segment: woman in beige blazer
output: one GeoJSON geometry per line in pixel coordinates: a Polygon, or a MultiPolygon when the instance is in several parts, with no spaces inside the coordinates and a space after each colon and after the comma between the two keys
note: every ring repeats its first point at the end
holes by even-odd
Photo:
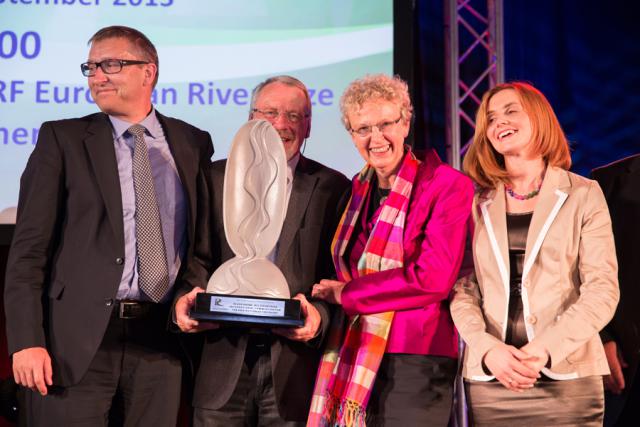
{"type": "Polygon", "coordinates": [[[496,86],[485,94],[477,114],[474,140],[464,160],[464,169],[476,182],[478,189],[474,202],[475,228],[473,242],[474,273],[458,281],[451,305],[453,319],[466,345],[463,369],[468,406],[474,425],[510,426],[517,425],[602,425],[603,407],[602,375],[609,373],[599,333],[612,317],[618,301],[617,266],[609,213],[598,183],[568,172],[571,162],[567,140],[550,105],[542,93],[526,83],[513,82],[496,86]]]}

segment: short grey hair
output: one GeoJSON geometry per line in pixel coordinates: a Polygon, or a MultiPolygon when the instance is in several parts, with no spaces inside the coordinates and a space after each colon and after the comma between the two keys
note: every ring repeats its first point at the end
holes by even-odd
{"type": "Polygon", "coordinates": [[[344,126],[349,131],[352,129],[348,119],[348,115],[360,109],[366,102],[381,99],[399,105],[401,116],[405,121],[411,121],[413,110],[407,83],[398,76],[390,76],[383,74],[375,74],[373,75],[367,75],[350,83],[342,95],[340,101],[341,118],[344,126]]]}
{"type": "Polygon", "coordinates": [[[302,90],[305,96],[306,102],[306,109],[305,113],[309,118],[311,117],[312,109],[310,96],[307,87],[301,81],[294,77],[286,75],[278,75],[267,79],[260,83],[253,89],[250,104],[249,116],[252,116],[256,101],[263,89],[270,84],[275,83],[281,83],[302,90]]]}

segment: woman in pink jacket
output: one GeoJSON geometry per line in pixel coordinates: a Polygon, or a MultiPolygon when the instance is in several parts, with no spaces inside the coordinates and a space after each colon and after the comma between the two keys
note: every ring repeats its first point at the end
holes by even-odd
{"type": "Polygon", "coordinates": [[[352,82],[341,97],[342,119],[366,165],[353,179],[352,195],[335,235],[332,248],[338,280],[323,280],[314,286],[313,296],[341,305],[348,318],[343,322],[334,322],[323,360],[319,369],[308,425],[421,425],[446,426],[449,419],[457,354],[457,338],[448,308],[448,298],[461,265],[469,221],[473,190],[471,180],[440,161],[433,150],[419,160],[404,142],[409,132],[412,108],[406,83],[395,76],[373,75],[352,82]]]}

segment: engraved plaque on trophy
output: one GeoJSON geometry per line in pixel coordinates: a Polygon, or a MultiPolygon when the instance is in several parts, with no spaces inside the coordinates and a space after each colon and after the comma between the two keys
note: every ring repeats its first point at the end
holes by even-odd
{"type": "Polygon", "coordinates": [[[291,298],[289,288],[282,272],[267,257],[277,244],[286,214],[286,155],[280,137],[270,123],[264,120],[251,120],[241,127],[233,141],[226,165],[223,189],[223,220],[226,239],[235,256],[221,265],[211,276],[205,293],[198,294],[190,315],[193,319],[265,327],[293,327],[302,326],[304,322],[301,318],[300,302],[291,298]]]}

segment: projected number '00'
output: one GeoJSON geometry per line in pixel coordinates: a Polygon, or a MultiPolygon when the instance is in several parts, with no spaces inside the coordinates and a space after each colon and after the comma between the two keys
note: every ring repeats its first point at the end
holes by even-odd
{"type": "Polygon", "coordinates": [[[41,49],[41,39],[39,34],[33,31],[29,31],[20,35],[10,31],[2,31],[0,34],[0,58],[5,59],[10,59],[16,56],[20,56],[26,59],[33,59],[37,57],[41,49]]]}

